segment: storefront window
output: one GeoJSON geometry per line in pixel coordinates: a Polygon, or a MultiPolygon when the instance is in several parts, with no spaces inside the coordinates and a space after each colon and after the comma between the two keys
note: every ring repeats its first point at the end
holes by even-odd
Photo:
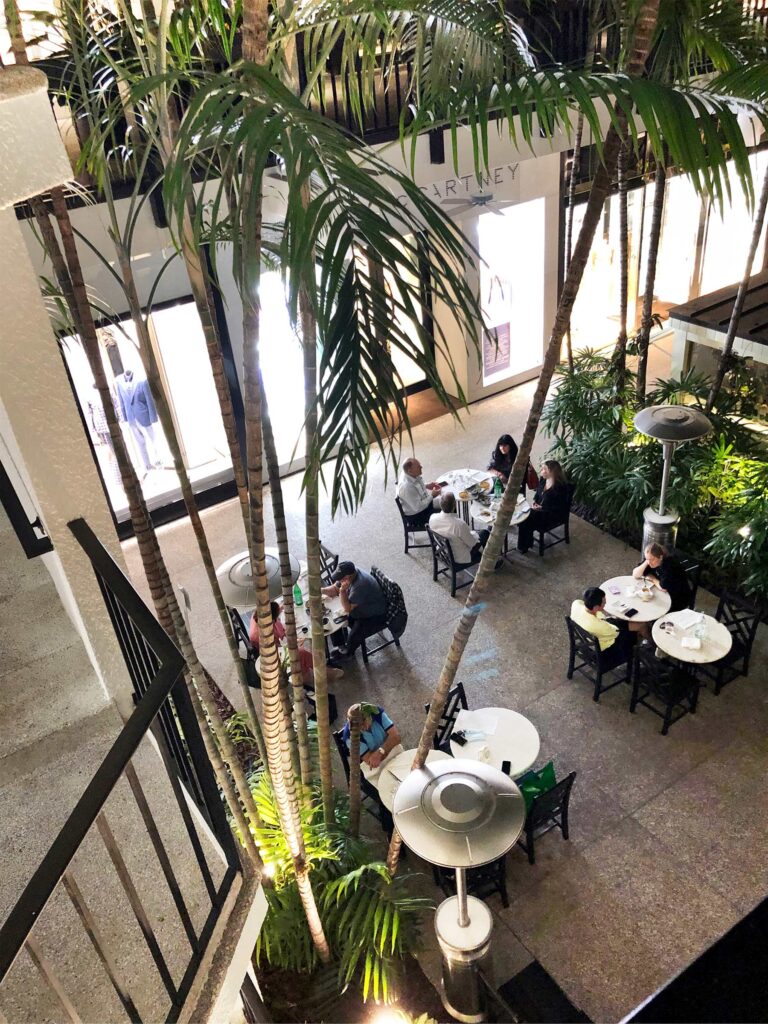
{"type": "MultiPolygon", "coordinates": [[[[199,317],[192,302],[181,302],[152,313],[149,320],[150,335],[171,408],[184,463],[196,491],[231,479],[231,462],[199,317]]],[[[133,321],[125,320],[98,330],[101,355],[113,402],[130,457],[151,510],[180,498],[180,485],[148,385],[133,321]]],[[[120,522],[130,517],[103,409],[82,345],[76,337],[63,338],[62,348],[86,425],[89,431],[114,513],[120,522]]]]}
{"type": "Polygon", "coordinates": [[[478,219],[479,246],[481,258],[480,282],[483,317],[487,328],[495,332],[498,345],[490,337],[484,342],[483,361],[483,382],[485,386],[526,374],[541,365],[543,345],[545,200],[541,198],[511,206],[497,212],[481,214],[478,219]]]}

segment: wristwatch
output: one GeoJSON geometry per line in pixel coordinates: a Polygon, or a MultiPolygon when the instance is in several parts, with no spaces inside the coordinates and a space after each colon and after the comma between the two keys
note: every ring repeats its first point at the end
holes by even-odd
{"type": "Polygon", "coordinates": [[[386,756],[386,752],[384,748],[383,747],[379,747],[378,749],[382,756],[386,756]]]}

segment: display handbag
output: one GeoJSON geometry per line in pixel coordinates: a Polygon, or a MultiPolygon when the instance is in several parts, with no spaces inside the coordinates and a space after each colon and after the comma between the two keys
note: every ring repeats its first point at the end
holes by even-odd
{"type": "Polygon", "coordinates": [[[539,483],[539,477],[529,459],[526,474],[526,484],[529,489],[536,490],[539,483]]]}

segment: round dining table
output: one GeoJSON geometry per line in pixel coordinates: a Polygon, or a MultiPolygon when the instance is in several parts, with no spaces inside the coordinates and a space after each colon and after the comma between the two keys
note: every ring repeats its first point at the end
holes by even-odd
{"type": "Polygon", "coordinates": [[[691,664],[708,664],[719,660],[730,652],[732,645],[732,637],[727,627],[711,616],[701,613],[693,613],[689,609],[676,612],[670,612],[653,624],[652,637],[658,648],[674,659],[691,664]],[[694,638],[700,616],[704,621],[704,634],[699,648],[683,646],[683,638],[694,638]],[[691,618],[695,614],[696,620],[691,618]]]}
{"type": "MultiPolygon", "coordinates": [[[[487,485],[483,488],[490,496],[496,478],[487,471],[464,468],[445,472],[436,479],[444,485],[443,489],[451,492],[456,496],[458,512],[471,528],[492,530],[501,501],[501,497],[491,497],[490,503],[486,505],[474,499],[463,499],[459,496],[473,487],[487,485]]],[[[531,508],[523,494],[519,494],[515,511],[509,524],[514,528],[530,516],[531,508]]]]}
{"type": "Polygon", "coordinates": [[[668,612],[671,605],[671,599],[668,593],[651,584],[651,598],[644,601],[640,595],[641,581],[630,575],[624,575],[609,579],[602,583],[600,588],[606,593],[605,614],[613,618],[634,622],[653,622],[668,612]],[[637,615],[627,617],[625,611],[628,607],[637,609],[637,615]]]}
{"type": "Polygon", "coordinates": [[[454,757],[481,761],[501,770],[503,762],[510,761],[510,777],[514,779],[522,775],[534,765],[540,751],[540,737],[534,725],[523,715],[509,709],[497,707],[490,707],[469,711],[461,710],[455,720],[452,733],[465,730],[477,734],[462,745],[451,737],[450,748],[454,757]]]}
{"type": "MultiPolygon", "coordinates": [[[[391,812],[393,808],[395,795],[400,784],[411,773],[411,767],[417,748],[412,748],[401,752],[388,760],[383,764],[379,773],[368,780],[377,787],[382,804],[391,812]]],[[[450,755],[443,751],[433,749],[428,752],[426,762],[428,764],[441,760],[450,759],[450,755]]]]}

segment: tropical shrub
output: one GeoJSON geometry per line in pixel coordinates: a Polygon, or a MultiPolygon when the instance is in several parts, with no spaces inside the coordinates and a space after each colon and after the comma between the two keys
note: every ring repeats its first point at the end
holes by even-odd
{"type": "MultiPolygon", "coordinates": [[[[768,449],[761,433],[751,428],[747,417],[754,415],[760,396],[751,394],[747,380],[749,367],[742,360],[735,363],[710,415],[714,430],[700,441],[683,444],[675,452],[669,487],[672,505],[681,516],[679,547],[701,558],[707,579],[713,587],[734,586],[762,600],[768,595],[768,449]]],[[[661,483],[662,455],[659,444],[634,430],[633,419],[638,407],[630,374],[619,394],[610,357],[587,349],[575,356],[573,370],[560,366],[556,388],[542,417],[552,442],[549,454],[563,463],[576,488],[575,499],[592,520],[639,546],[641,538],[643,509],[657,503],[661,483]]],[[[706,376],[689,371],[678,378],[657,380],[647,394],[647,405],[686,403],[703,409],[712,383],[706,376]]]]}

